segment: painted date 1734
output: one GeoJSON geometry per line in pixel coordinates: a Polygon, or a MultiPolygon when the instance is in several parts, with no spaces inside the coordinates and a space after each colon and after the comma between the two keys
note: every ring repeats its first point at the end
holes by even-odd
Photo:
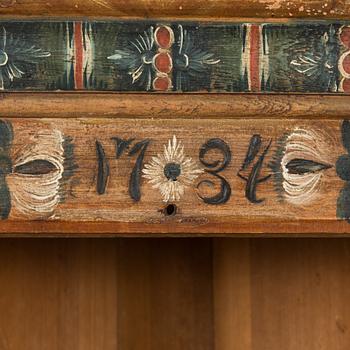
{"type": "MultiPolygon", "coordinates": [[[[185,159],[184,150],[174,135],[163,155],[152,158],[153,168],[146,166],[144,174],[156,188],[160,188],[165,201],[173,201],[179,199],[184,193],[184,188],[201,173],[205,172],[219,182],[220,191],[213,196],[209,197],[202,196],[199,190],[197,195],[204,203],[214,205],[225,204],[231,197],[232,191],[230,183],[220,174],[228,167],[232,159],[232,155],[230,147],[225,141],[219,138],[212,138],[205,142],[199,149],[199,159],[201,166],[196,164],[189,159],[185,159]],[[207,158],[208,153],[216,150],[222,155],[217,158],[207,158]]],[[[237,175],[246,182],[245,196],[252,203],[262,203],[263,199],[256,199],[257,185],[268,180],[272,174],[259,178],[265,157],[271,145],[271,139],[250,170],[250,165],[258,155],[262,144],[262,138],[259,134],[252,136],[244,162],[237,175]],[[248,173],[245,178],[244,172],[248,173]]],[[[120,158],[125,151],[129,157],[138,154],[137,158],[129,179],[129,195],[136,202],[141,200],[141,181],[144,157],[151,140],[145,140],[137,141],[133,138],[129,139],[124,139],[117,137],[110,138],[115,144],[116,159],[120,158]]],[[[96,140],[98,166],[97,185],[97,193],[101,195],[105,193],[109,174],[109,162],[106,158],[103,147],[100,142],[96,140]]],[[[198,181],[197,190],[206,185],[212,187],[216,184],[209,178],[198,181]]]]}
{"type": "Polygon", "coordinates": [[[349,161],[350,130],[349,121],[288,119],[282,124],[279,120],[227,119],[224,124],[212,119],[168,120],[101,118],[97,120],[62,118],[39,119],[33,118],[15,118],[10,121],[0,120],[0,218],[12,220],[119,221],[124,222],[148,220],[158,220],[165,207],[176,205],[176,218],[183,220],[195,217],[205,221],[210,217],[219,218],[269,217],[284,220],[350,220],[349,161]]]}

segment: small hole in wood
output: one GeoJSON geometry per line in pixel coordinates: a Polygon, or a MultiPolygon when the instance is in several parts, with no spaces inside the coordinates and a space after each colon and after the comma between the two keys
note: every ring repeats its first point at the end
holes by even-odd
{"type": "Polygon", "coordinates": [[[177,206],[174,204],[169,204],[169,206],[168,204],[164,210],[164,214],[167,216],[174,216],[176,214],[177,210],[177,206]]]}

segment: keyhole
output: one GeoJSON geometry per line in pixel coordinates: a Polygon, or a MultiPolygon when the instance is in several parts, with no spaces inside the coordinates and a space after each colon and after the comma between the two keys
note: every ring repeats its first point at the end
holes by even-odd
{"type": "Polygon", "coordinates": [[[176,215],[177,211],[177,206],[174,204],[169,204],[169,206],[168,204],[164,210],[164,214],[167,216],[172,216],[176,215]]]}

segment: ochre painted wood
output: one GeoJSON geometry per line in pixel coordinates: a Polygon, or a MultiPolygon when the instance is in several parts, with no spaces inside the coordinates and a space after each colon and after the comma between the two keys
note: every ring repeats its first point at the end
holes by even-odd
{"type": "Polygon", "coordinates": [[[80,233],[229,233],[276,233],[284,231],[288,233],[330,233],[336,229],[339,234],[349,232],[348,174],[349,122],[345,120],[289,119],[282,123],[275,119],[122,119],[15,118],[0,121],[1,143],[1,233],[72,233],[78,229],[80,233]]]}
{"type": "Polygon", "coordinates": [[[97,16],[108,17],[112,16],[128,18],[132,17],[145,18],[155,17],[170,18],[174,17],[185,18],[210,18],[259,17],[310,18],[349,18],[350,4],[348,0],[314,0],[310,1],[304,0],[293,0],[289,1],[279,0],[247,0],[243,1],[235,0],[197,0],[193,1],[187,0],[163,0],[161,4],[156,0],[139,0],[135,1],[123,0],[77,0],[73,1],[67,0],[1,0],[0,5],[0,14],[7,16],[97,16]]]}

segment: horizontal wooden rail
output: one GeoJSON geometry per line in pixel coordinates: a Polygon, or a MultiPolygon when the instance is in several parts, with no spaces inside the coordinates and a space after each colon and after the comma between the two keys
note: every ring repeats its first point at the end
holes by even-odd
{"type": "Polygon", "coordinates": [[[283,232],[313,234],[350,233],[350,171],[350,121],[313,118],[307,119],[191,118],[98,118],[5,118],[0,121],[0,233],[53,234],[87,233],[122,234],[159,233],[168,234],[226,234],[243,233],[270,234],[283,232]]]}
{"type": "Polygon", "coordinates": [[[243,1],[235,0],[163,0],[160,4],[159,0],[74,0],[0,0],[0,15],[5,16],[90,16],[136,18],[148,18],[152,17],[167,18],[173,17],[184,18],[214,18],[253,17],[310,18],[350,18],[350,0],[288,0],[247,0],[243,1]]]}
{"type": "Polygon", "coordinates": [[[1,223],[0,232],[0,238],[7,237],[56,237],[60,238],[65,237],[157,237],[267,237],[326,237],[331,238],[350,237],[348,223],[343,221],[327,220],[323,220],[318,222],[306,220],[301,220],[293,222],[287,221],[259,220],[246,219],[226,222],[218,220],[213,220],[209,223],[204,223],[200,225],[196,225],[192,223],[181,222],[181,223],[171,220],[161,225],[158,223],[133,223],[111,222],[81,222],[77,223],[57,221],[24,221],[26,222],[10,221],[1,223]]]}
{"type": "Polygon", "coordinates": [[[23,92],[19,93],[0,93],[0,112],[3,117],[10,118],[21,117],[72,118],[90,117],[99,118],[107,117],[126,118],[155,118],[178,119],[208,118],[217,119],[223,118],[227,119],[236,118],[290,118],[345,119],[350,117],[350,96],[318,95],[306,95],[296,94],[292,95],[270,94],[215,94],[211,95],[193,94],[188,95],[178,94],[146,94],[92,93],[28,93],[23,92]]]}

